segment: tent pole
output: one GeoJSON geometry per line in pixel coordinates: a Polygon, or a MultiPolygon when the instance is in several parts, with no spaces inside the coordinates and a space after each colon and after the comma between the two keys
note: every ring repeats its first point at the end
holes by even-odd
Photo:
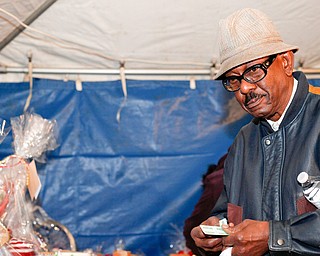
{"type": "MultiPolygon", "coordinates": [[[[23,21],[24,24],[29,25],[35,20],[45,11],[55,2],[58,0],[47,0],[28,17],[23,21]]],[[[25,27],[21,25],[18,26],[0,42],[0,51],[17,36],[25,29],[25,27]]]]}
{"type": "MultiPolygon", "coordinates": [[[[204,75],[211,76],[211,72],[210,69],[183,69],[179,70],[169,69],[126,69],[125,72],[126,75],[204,75]]],[[[118,69],[62,69],[56,69],[50,68],[52,69],[40,68],[33,68],[33,74],[68,74],[91,75],[120,75],[120,70],[118,69]]],[[[20,68],[0,67],[0,73],[28,73],[28,68],[20,68]]]]}
{"type": "MultiPolygon", "coordinates": [[[[190,76],[194,75],[207,76],[213,76],[217,70],[205,69],[126,69],[126,75],[173,75],[186,75],[190,76]]],[[[120,75],[120,69],[98,69],[64,68],[33,68],[33,74],[65,74],[88,75],[120,75]]],[[[13,73],[20,73],[28,74],[28,68],[20,67],[8,67],[0,66],[0,74],[13,73]]],[[[320,69],[304,68],[299,68],[295,70],[304,72],[306,75],[310,75],[320,77],[320,69]]]]}

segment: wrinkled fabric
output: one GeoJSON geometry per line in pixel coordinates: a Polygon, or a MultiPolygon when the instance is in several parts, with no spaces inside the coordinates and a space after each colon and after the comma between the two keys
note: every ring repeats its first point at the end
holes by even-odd
{"type": "MultiPolygon", "coordinates": [[[[75,82],[34,79],[33,95],[29,109],[48,120],[56,120],[59,137],[56,142],[60,145],[53,151],[47,151],[47,163],[37,163],[38,172],[42,183],[42,188],[39,195],[39,202],[51,218],[61,223],[69,229],[74,236],[79,250],[101,246],[103,251],[110,253],[114,248],[114,241],[120,237],[124,240],[126,247],[134,253],[140,250],[147,255],[157,256],[166,254],[169,250],[169,245],[181,237],[184,220],[190,215],[195,204],[200,196],[202,174],[209,164],[216,163],[223,154],[227,151],[240,127],[251,119],[234,102],[233,95],[225,91],[220,82],[214,81],[196,81],[196,89],[191,91],[189,81],[141,81],[127,80],[128,97],[121,110],[121,117],[119,123],[116,117],[123,100],[123,94],[120,81],[104,82],[83,82],[82,92],[75,90],[75,82]],[[180,233],[172,227],[179,227],[180,233]]],[[[0,83],[0,117],[8,121],[12,117],[21,116],[29,91],[29,83],[0,83]]],[[[0,145],[0,153],[3,157],[13,153],[11,132],[0,145]]]]}

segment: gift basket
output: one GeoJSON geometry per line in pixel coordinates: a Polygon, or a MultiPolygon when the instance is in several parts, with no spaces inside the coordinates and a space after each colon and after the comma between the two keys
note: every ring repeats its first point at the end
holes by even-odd
{"type": "Polygon", "coordinates": [[[40,243],[38,239],[34,234],[32,226],[30,212],[29,212],[25,197],[26,189],[29,181],[28,166],[27,162],[21,157],[15,155],[11,155],[0,162],[0,220],[1,232],[0,255],[29,256],[36,255],[36,252],[40,250],[40,243]]]}
{"type": "Polygon", "coordinates": [[[75,243],[73,237],[67,228],[61,224],[49,218],[43,209],[39,206],[34,205],[29,198],[37,197],[37,193],[31,195],[31,185],[33,184],[35,164],[31,165],[34,161],[45,163],[45,152],[49,150],[53,150],[58,146],[57,139],[57,131],[56,122],[45,119],[39,115],[32,113],[27,112],[17,117],[11,118],[11,127],[5,127],[5,121],[3,121],[0,133],[0,144],[11,128],[13,134],[13,140],[14,154],[7,157],[0,162],[0,256],[33,256],[50,250],[54,247],[60,249],[69,249],[75,251],[75,243]]]}

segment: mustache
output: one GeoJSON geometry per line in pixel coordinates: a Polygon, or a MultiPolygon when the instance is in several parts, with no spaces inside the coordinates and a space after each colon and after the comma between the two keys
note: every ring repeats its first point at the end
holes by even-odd
{"type": "Polygon", "coordinates": [[[251,100],[254,99],[259,99],[264,95],[260,94],[257,94],[253,92],[250,92],[246,94],[245,97],[245,105],[248,105],[251,100]]]}

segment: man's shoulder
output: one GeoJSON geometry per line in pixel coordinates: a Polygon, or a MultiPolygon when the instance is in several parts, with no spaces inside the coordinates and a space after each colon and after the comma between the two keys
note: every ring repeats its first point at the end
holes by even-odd
{"type": "Polygon", "coordinates": [[[311,84],[309,84],[309,92],[313,94],[320,95],[320,87],[319,86],[315,86],[311,84]]]}
{"type": "Polygon", "coordinates": [[[256,138],[255,137],[259,131],[261,122],[262,121],[258,118],[253,118],[250,122],[241,127],[235,139],[235,141],[236,141],[240,142],[238,141],[247,140],[245,139],[249,136],[250,137],[256,138]]]}

